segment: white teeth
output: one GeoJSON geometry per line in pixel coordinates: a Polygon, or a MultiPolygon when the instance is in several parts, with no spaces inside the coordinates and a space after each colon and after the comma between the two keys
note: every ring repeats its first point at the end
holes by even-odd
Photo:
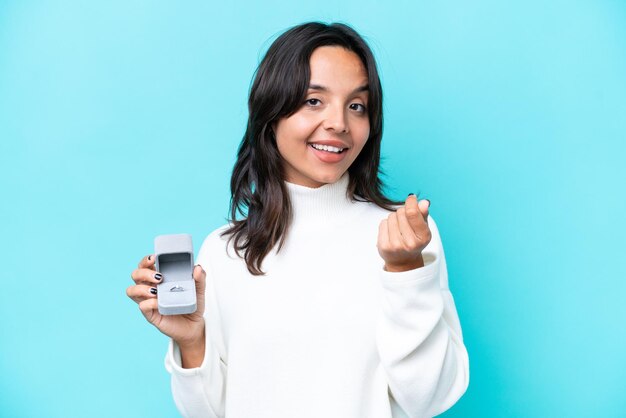
{"type": "Polygon", "coordinates": [[[323,145],[315,144],[311,144],[312,147],[316,149],[321,150],[337,153],[339,153],[344,150],[342,149],[344,148],[339,148],[332,146],[323,145]]]}

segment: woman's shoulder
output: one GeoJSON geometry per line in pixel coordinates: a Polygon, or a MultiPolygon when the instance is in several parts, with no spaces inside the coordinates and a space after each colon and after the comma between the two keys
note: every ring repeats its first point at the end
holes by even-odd
{"type": "Polygon", "coordinates": [[[363,212],[367,215],[377,218],[387,217],[388,216],[402,206],[401,204],[395,205],[388,205],[392,209],[387,209],[380,206],[373,202],[369,201],[362,200],[358,200],[354,202],[361,207],[363,212]]]}
{"type": "Polygon", "coordinates": [[[216,250],[220,250],[223,251],[225,247],[228,242],[230,235],[224,234],[232,224],[227,223],[216,228],[206,235],[202,242],[199,253],[202,255],[210,253],[215,253],[216,250]]]}

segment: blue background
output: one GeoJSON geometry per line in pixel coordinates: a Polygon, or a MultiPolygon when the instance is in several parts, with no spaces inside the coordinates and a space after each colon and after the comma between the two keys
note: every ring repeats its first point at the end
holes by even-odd
{"type": "Polygon", "coordinates": [[[404,200],[408,192],[419,192],[433,202],[431,212],[440,228],[449,265],[451,288],[457,304],[470,357],[471,381],[467,392],[445,417],[626,417],[626,269],[624,264],[626,151],[626,4],[621,1],[403,1],[238,2],[117,0],[94,2],[4,0],[0,4],[0,259],[0,412],[6,417],[176,417],[163,360],[168,339],[146,322],[125,291],[138,260],[152,251],[153,236],[163,233],[191,232],[197,250],[206,234],[226,222],[230,173],[247,118],[247,95],[254,69],[271,41],[287,27],[310,20],[341,21],[351,24],[368,39],[378,59],[385,93],[384,167],[390,196],[404,200]]]}

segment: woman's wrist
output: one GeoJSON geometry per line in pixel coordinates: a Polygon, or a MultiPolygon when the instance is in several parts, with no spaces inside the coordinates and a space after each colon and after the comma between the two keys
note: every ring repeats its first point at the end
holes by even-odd
{"type": "Polygon", "coordinates": [[[181,366],[184,368],[193,368],[200,367],[204,359],[206,347],[205,334],[204,327],[201,336],[195,340],[182,342],[176,341],[179,347],[181,356],[181,366]]]}
{"type": "Polygon", "coordinates": [[[421,253],[420,256],[414,260],[410,262],[402,264],[393,264],[385,263],[384,270],[390,272],[402,272],[412,270],[419,268],[424,267],[424,262],[421,253]]]}

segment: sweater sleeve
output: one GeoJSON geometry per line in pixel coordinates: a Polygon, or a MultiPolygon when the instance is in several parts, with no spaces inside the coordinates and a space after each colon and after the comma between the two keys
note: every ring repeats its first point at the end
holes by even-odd
{"type": "Polygon", "coordinates": [[[428,220],[432,235],[431,241],[423,252],[425,267],[403,272],[388,272],[381,268],[381,280],[383,289],[381,314],[378,321],[376,339],[382,366],[387,377],[390,401],[394,418],[407,417],[431,417],[442,413],[451,407],[465,392],[469,383],[469,359],[463,340],[460,324],[453,298],[448,286],[447,270],[439,230],[430,216],[428,220]]]}
{"type": "Polygon", "coordinates": [[[208,260],[208,236],[201,248],[197,261],[206,272],[206,299],[204,316],[205,320],[206,349],[203,362],[199,367],[186,369],[181,366],[181,354],[178,345],[171,338],[165,360],[165,368],[171,375],[171,387],[173,398],[177,408],[183,417],[190,418],[202,417],[207,418],[213,418],[224,417],[226,364],[223,360],[224,348],[220,324],[220,318],[215,291],[214,278],[211,272],[208,260]]]}

